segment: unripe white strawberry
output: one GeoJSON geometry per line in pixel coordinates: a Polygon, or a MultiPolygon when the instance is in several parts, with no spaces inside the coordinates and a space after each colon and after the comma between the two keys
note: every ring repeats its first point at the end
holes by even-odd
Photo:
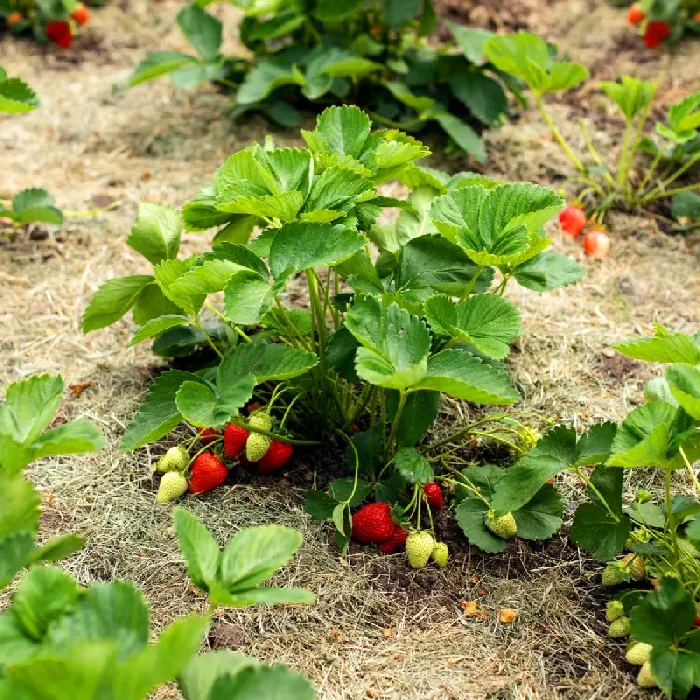
{"type": "Polygon", "coordinates": [[[517,524],[512,513],[509,512],[500,517],[496,517],[494,511],[489,511],[486,516],[485,523],[489,530],[498,536],[504,539],[509,539],[513,537],[517,534],[517,524]]]}
{"type": "Polygon", "coordinates": [[[431,534],[427,532],[414,532],[407,537],[406,544],[406,556],[409,564],[412,568],[421,569],[426,566],[435,547],[435,541],[431,534]]]}
{"type": "Polygon", "coordinates": [[[622,602],[618,600],[612,600],[607,603],[606,609],[606,617],[607,621],[611,623],[623,616],[624,612],[624,606],[622,602]]]}
{"type": "Polygon", "coordinates": [[[431,557],[434,562],[439,568],[443,568],[447,565],[449,556],[449,552],[448,547],[445,543],[440,542],[436,542],[432,552],[431,557]]]}
{"type": "Polygon", "coordinates": [[[184,447],[180,446],[169,448],[166,453],[161,456],[156,465],[155,470],[160,473],[166,473],[172,471],[184,471],[187,467],[189,463],[189,453],[184,447]]]}
{"type": "Polygon", "coordinates": [[[657,682],[653,677],[651,673],[650,662],[649,660],[645,661],[640,670],[637,678],[637,682],[640,687],[645,688],[651,688],[659,686],[657,682]]]}
{"type": "Polygon", "coordinates": [[[622,638],[627,637],[630,633],[630,621],[628,617],[623,616],[611,623],[607,632],[607,636],[611,638],[622,638]]]}
{"type": "Polygon", "coordinates": [[[175,500],[184,494],[187,490],[188,486],[188,482],[185,476],[181,473],[177,471],[168,472],[162,477],[156,499],[156,504],[163,504],[175,500]]]}
{"type": "Polygon", "coordinates": [[[245,451],[246,459],[252,463],[257,463],[266,455],[271,443],[271,439],[261,434],[251,432],[246,442],[245,451]]]}
{"type": "Polygon", "coordinates": [[[626,654],[626,660],[631,664],[640,666],[649,660],[650,654],[653,647],[649,644],[637,642],[629,648],[626,654]]]}

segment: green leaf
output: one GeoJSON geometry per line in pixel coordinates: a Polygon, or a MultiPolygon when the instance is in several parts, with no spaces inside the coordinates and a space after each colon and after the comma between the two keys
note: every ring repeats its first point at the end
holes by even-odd
{"type": "Polygon", "coordinates": [[[510,382],[505,369],[487,364],[480,359],[463,350],[452,349],[441,351],[428,359],[427,374],[412,390],[428,389],[447,393],[451,395],[477,404],[492,405],[508,405],[514,403],[519,399],[519,395],[510,382]]]}
{"type": "Polygon", "coordinates": [[[13,597],[12,609],[21,627],[26,635],[36,641],[41,641],[52,623],[60,619],[75,607],[79,594],[78,585],[68,574],[55,567],[44,566],[31,569],[21,581],[13,597]]]}
{"type": "Polygon", "coordinates": [[[228,606],[237,607],[246,607],[260,605],[306,605],[315,603],[315,597],[312,592],[305,588],[271,588],[266,587],[247,589],[241,592],[221,594],[221,603],[228,606]]]}
{"type": "Polygon", "coordinates": [[[700,655],[697,643],[693,641],[680,650],[672,648],[654,647],[651,652],[650,656],[651,674],[668,697],[681,698],[686,698],[696,684],[694,680],[700,673],[700,655]],[[691,650],[691,646],[696,647],[691,650]]]}
{"type": "Polygon", "coordinates": [[[602,561],[607,561],[615,557],[623,548],[630,531],[630,522],[628,518],[622,517],[617,521],[604,509],[593,503],[584,503],[579,506],[576,511],[570,534],[574,542],[582,548],[592,552],[593,556],[602,561]]]}
{"type": "Polygon", "coordinates": [[[700,368],[684,365],[674,365],[666,370],[665,376],[673,396],[680,406],[691,416],[697,420],[700,420],[700,368]]]}
{"type": "Polygon", "coordinates": [[[508,104],[505,92],[500,83],[481,73],[456,73],[450,80],[450,87],[455,97],[478,119],[487,126],[496,126],[503,115],[507,113],[508,104]]]}
{"type": "Polygon", "coordinates": [[[586,276],[586,270],[567,255],[554,251],[546,251],[538,254],[516,267],[514,271],[515,278],[520,285],[537,292],[544,292],[577,283],[586,276]]]}
{"type": "Polygon", "coordinates": [[[554,535],[562,527],[562,517],[565,507],[564,501],[558,491],[550,484],[544,484],[532,499],[519,509],[513,513],[518,529],[517,534],[519,538],[534,540],[545,540],[554,535]]]}
{"type": "Polygon", "coordinates": [[[237,94],[237,105],[250,105],[260,102],[270,95],[276,89],[285,85],[303,85],[305,81],[304,77],[295,65],[291,65],[285,59],[264,57],[257,60],[254,66],[247,75],[237,94]]]}
{"type": "Polygon", "coordinates": [[[643,338],[616,344],[612,347],[627,357],[644,361],[676,364],[680,363],[693,365],[700,363],[700,345],[696,344],[691,337],[678,333],[669,333],[658,325],[655,337],[643,338]]]}
{"type": "Polygon", "coordinates": [[[13,78],[7,79],[6,73],[0,77],[0,112],[15,114],[31,111],[39,106],[39,100],[33,90],[28,85],[18,78],[13,78]]]}
{"type": "MultiPolygon", "coordinates": [[[[14,664],[30,659],[40,651],[41,646],[30,639],[24,632],[13,610],[7,609],[0,613],[0,655],[5,669],[5,664],[14,664]]],[[[0,697],[4,700],[24,700],[26,696],[8,695],[3,695],[3,675],[0,679],[0,697]]],[[[35,700],[31,695],[26,700],[35,700]]]]}
{"type": "Polygon", "coordinates": [[[415,17],[419,12],[421,8],[421,0],[386,0],[384,19],[388,27],[393,28],[397,28],[403,25],[415,17]]]}
{"type": "Polygon", "coordinates": [[[602,82],[600,86],[603,92],[609,96],[618,105],[628,121],[632,120],[649,105],[656,91],[657,87],[654,83],[629,76],[621,76],[621,83],[613,82],[602,82]]]}
{"type": "MultiPolygon", "coordinates": [[[[432,426],[437,415],[440,399],[440,393],[431,391],[419,391],[408,394],[396,433],[399,447],[411,447],[420,442],[432,426]]],[[[388,417],[390,421],[394,421],[399,398],[398,392],[391,392],[388,398],[388,417]]]]}
{"type": "Polygon", "coordinates": [[[40,514],[41,497],[32,484],[20,474],[12,474],[0,468],[0,492],[4,496],[0,502],[0,539],[21,532],[36,533],[40,514]]]}
{"type": "Polygon", "coordinates": [[[173,518],[181,550],[187,565],[188,576],[196,586],[205,591],[209,589],[209,585],[218,579],[218,572],[221,559],[221,553],[214,537],[202,522],[184,508],[178,506],[173,509],[173,518]]]}
{"type": "Polygon", "coordinates": [[[151,283],[146,285],[136,299],[132,308],[133,322],[139,325],[144,325],[149,321],[162,316],[177,314],[182,310],[168,299],[163,293],[159,286],[155,283],[155,279],[152,279],[151,283]]]}
{"type": "Polygon", "coordinates": [[[169,51],[159,51],[151,54],[141,61],[128,81],[128,85],[133,86],[150,80],[181,68],[186,65],[198,63],[196,58],[179,52],[169,51]]]}
{"type": "Polygon", "coordinates": [[[91,452],[103,448],[105,444],[104,438],[98,428],[90,420],[75,420],[52,429],[42,435],[33,443],[32,447],[36,452],[34,459],[39,459],[47,456],[77,454],[91,452]]]}
{"type": "Polygon", "coordinates": [[[340,503],[348,503],[349,507],[354,507],[362,503],[369,493],[370,489],[368,482],[362,479],[358,479],[356,484],[354,476],[345,478],[335,479],[329,484],[330,495],[334,499],[336,507],[340,503]]]}
{"type": "Polygon", "coordinates": [[[141,406],[138,413],[128,426],[120,444],[120,450],[125,451],[130,451],[163,437],[175,428],[181,422],[182,417],[175,403],[177,392],[185,381],[199,382],[205,384],[197,375],[179,370],[170,370],[160,375],[150,387],[145,401],[141,406]]]}
{"type": "Polygon", "coordinates": [[[262,316],[272,305],[272,291],[269,283],[257,273],[251,270],[242,270],[232,275],[229,279],[224,290],[224,302],[225,314],[228,320],[235,324],[248,325],[254,325],[259,323],[262,316]]]}
{"type": "Polygon", "coordinates": [[[282,696],[285,700],[316,700],[315,690],[304,676],[283,666],[266,667],[265,666],[245,668],[234,675],[223,675],[216,680],[209,695],[207,700],[243,700],[255,698],[255,700],[276,700],[282,696]]]}
{"type": "Polygon", "coordinates": [[[5,390],[5,403],[0,405],[0,434],[12,435],[19,443],[32,443],[37,440],[46,427],[50,424],[54,417],[61,400],[64,388],[63,378],[45,374],[34,376],[12,383],[5,390]]]}
{"type": "Polygon", "coordinates": [[[672,197],[671,216],[676,222],[680,219],[688,219],[692,222],[700,222],[700,194],[693,192],[684,192],[672,197]]]}
{"type": "Polygon", "coordinates": [[[365,238],[354,231],[325,224],[316,224],[309,222],[295,222],[282,226],[275,235],[270,251],[270,268],[275,279],[286,278],[297,272],[323,265],[333,265],[346,260],[365,245],[365,238]]]}
{"type": "Polygon", "coordinates": [[[12,206],[15,222],[20,225],[37,222],[60,225],[63,221],[63,213],[56,205],[54,198],[46,190],[37,188],[21,190],[12,200],[12,206]]]}
{"type": "Polygon", "coordinates": [[[510,350],[510,344],[518,336],[520,329],[520,314],[514,305],[503,297],[487,294],[479,294],[455,303],[447,295],[436,295],[426,301],[424,307],[428,322],[433,330],[447,336],[457,338],[476,347],[480,352],[491,358],[500,360],[506,357],[510,350]]]}
{"type": "Polygon", "coordinates": [[[372,188],[372,181],[363,175],[337,167],[331,167],[323,172],[315,181],[304,206],[305,213],[313,213],[317,211],[332,210],[348,211],[359,199],[362,194],[372,188]]]}
{"type": "Polygon", "coordinates": [[[359,376],[376,385],[402,390],[415,384],[425,375],[430,344],[430,336],[424,323],[417,316],[411,316],[395,303],[387,308],[374,298],[359,299],[345,315],[345,325],[363,347],[357,350],[356,370],[359,376]]]}
{"type": "Polygon", "coordinates": [[[304,509],[307,514],[309,514],[312,520],[321,521],[332,518],[334,511],[339,502],[332,496],[322,491],[312,489],[308,489],[307,491],[304,509]]]}
{"type": "Polygon", "coordinates": [[[183,8],[177,15],[177,22],[185,38],[190,42],[205,61],[213,61],[217,56],[222,40],[222,23],[197,5],[193,4],[183,8]]]}
{"type": "Polygon", "coordinates": [[[425,96],[416,96],[405,83],[399,82],[389,82],[384,84],[395,98],[421,115],[429,110],[434,106],[435,102],[433,98],[425,96]]]}
{"type": "Polygon", "coordinates": [[[223,427],[238,415],[239,411],[252,397],[256,382],[255,378],[251,375],[246,375],[226,384],[225,388],[215,393],[210,387],[200,383],[187,381],[183,383],[176,395],[176,405],[183,418],[193,425],[199,427],[223,427]]]}
{"type": "MultiPolygon", "coordinates": [[[[356,106],[344,106],[340,107],[329,107],[318,117],[316,131],[311,133],[321,136],[330,153],[346,154],[355,157],[359,155],[370,133],[371,123],[369,117],[356,106]]],[[[306,139],[307,134],[302,133],[306,139]]]]}
{"type": "Polygon", "coordinates": [[[156,337],[160,335],[164,332],[172,328],[190,324],[189,317],[177,314],[172,314],[158,317],[151,320],[139,329],[134,335],[129,343],[129,347],[137,344],[147,339],[156,337]]]}
{"type": "Polygon", "coordinates": [[[222,201],[218,205],[220,210],[237,214],[253,215],[270,218],[278,218],[284,221],[294,221],[304,202],[304,194],[296,190],[275,195],[257,196],[241,196],[228,203],[222,201]]]}
{"type": "Polygon", "coordinates": [[[181,219],[179,213],[172,208],[147,202],[140,202],[139,207],[139,214],[126,243],[150,262],[155,265],[163,260],[176,258],[180,246],[182,227],[181,219]]]}
{"type": "Polygon", "coordinates": [[[289,562],[303,541],[301,533],[286,527],[275,525],[264,525],[247,528],[237,533],[229,542],[224,551],[220,566],[220,580],[231,593],[244,593],[270,577],[289,562]]]}
{"type": "Polygon", "coordinates": [[[488,157],[482,141],[476,132],[468,124],[452,114],[447,112],[438,112],[430,116],[436,119],[442,128],[455,142],[460,147],[468,154],[474,157],[478,162],[482,163],[486,161],[488,157]]]}
{"type": "Polygon", "coordinates": [[[289,347],[281,344],[254,343],[235,346],[229,350],[219,366],[217,376],[217,383],[220,388],[236,382],[239,378],[253,375],[258,385],[270,380],[282,380],[300,376],[318,363],[319,359],[314,353],[289,347]]]}
{"type": "Polygon", "coordinates": [[[485,526],[485,518],[489,509],[488,505],[478,498],[464,498],[457,506],[455,510],[455,519],[461,528],[470,543],[486,553],[500,553],[506,550],[506,540],[496,536],[485,526]]]}
{"type": "MultiPolygon", "coordinates": [[[[26,532],[20,532],[0,538],[0,589],[5,588],[13,579],[16,574],[25,566],[29,563],[29,558],[34,546],[34,534],[26,532]]],[[[2,625],[0,622],[0,649],[2,649],[2,625]]]]}
{"type": "Polygon", "coordinates": [[[434,471],[425,457],[419,452],[412,448],[402,448],[393,456],[392,463],[397,471],[405,478],[407,482],[423,486],[434,480],[434,471]]]}
{"type": "Polygon", "coordinates": [[[110,280],[101,285],[92,297],[88,306],[84,313],[82,321],[82,328],[84,333],[106,327],[114,323],[127,313],[146,286],[153,282],[153,277],[149,275],[135,275],[110,280]]]}
{"type": "Polygon", "coordinates": [[[80,536],[72,534],[52,538],[43,545],[34,549],[31,553],[30,559],[31,563],[59,561],[82,549],[85,544],[85,539],[80,536]]]}
{"type": "Polygon", "coordinates": [[[692,594],[684,589],[682,583],[676,578],[662,578],[658,589],[651,592],[632,611],[630,618],[632,634],[637,641],[664,647],[675,644],[683,638],[693,625],[697,613],[692,594]]]}
{"type": "Polygon", "coordinates": [[[351,439],[354,449],[348,444],[345,454],[345,464],[348,471],[354,472],[357,466],[359,474],[371,477],[375,476],[383,465],[383,452],[384,426],[376,425],[373,428],[353,435],[351,439]],[[355,450],[359,461],[359,465],[356,465],[355,450]]]}
{"type": "MultiPolygon", "coordinates": [[[[156,281],[165,296],[172,302],[192,316],[196,315],[201,308],[206,297],[206,293],[196,293],[197,290],[206,289],[206,283],[198,275],[206,279],[207,271],[190,276],[178,286],[178,282],[189,273],[196,259],[183,260],[169,259],[161,262],[154,266],[153,271],[156,281]]],[[[195,265],[194,270],[199,266],[195,265]]]]}
{"type": "Polygon", "coordinates": [[[448,26],[465,57],[473,64],[480,65],[487,61],[484,52],[484,43],[494,35],[494,33],[485,29],[464,27],[449,21],[448,26]]]}
{"type": "Polygon", "coordinates": [[[356,352],[359,346],[358,342],[352,334],[345,328],[340,328],[331,335],[327,347],[327,361],[334,372],[340,377],[348,381],[353,383],[357,381],[357,374],[355,368],[355,364],[356,352]]]}
{"type": "Polygon", "coordinates": [[[178,685],[186,700],[211,700],[211,690],[218,678],[229,676],[234,677],[245,668],[258,666],[258,662],[243,655],[226,649],[221,649],[192,657],[178,679],[178,685]]]}

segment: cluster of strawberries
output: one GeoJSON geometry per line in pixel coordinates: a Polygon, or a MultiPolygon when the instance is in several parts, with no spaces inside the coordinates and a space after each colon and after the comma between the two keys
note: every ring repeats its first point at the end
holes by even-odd
{"type": "Polygon", "coordinates": [[[629,7],[628,16],[629,24],[636,26],[641,25],[643,30],[643,39],[648,48],[655,49],[669,37],[671,33],[671,27],[668,22],[661,20],[647,20],[646,14],[639,5],[634,4],[629,7]]]}
{"type": "MultiPolygon", "coordinates": [[[[448,549],[444,543],[435,542],[432,535],[426,532],[414,532],[410,534],[402,525],[395,522],[392,516],[392,506],[385,502],[375,502],[362,507],[352,516],[352,538],[362,544],[376,544],[381,553],[390,554],[405,550],[409,564],[414,568],[423,568],[431,558],[441,568],[447,565],[448,549]]],[[[423,492],[425,500],[430,507],[440,511],[444,505],[442,489],[435,481],[425,485],[423,492]]]]}
{"type": "Polygon", "coordinates": [[[188,450],[182,445],[171,448],[158,460],[155,470],[163,474],[156,499],[156,503],[166,503],[177,499],[187,491],[194,494],[201,494],[212,490],[223,484],[227,477],[229,470],[222,460],[222,457],[248,464],[257,464],[259,473],[271,473],[284,467],[294,452],[291,444],[273,439],[255,429],[269,432],[272,427],[272,420],[266,412],[257,412],[250,416],[247,425],[251,430],[239,425],[229,424],[223,432],[223,436],[216,430],[208,428],[198,430],[198,442],[210,448],[199,452],[192,460],[188,450]],[[223,453],[220,457],[215,451],[215,446],[223,443],[223,453]]]}
{"type": "MultiPolygon", "coordinates": [[[[70,14],[68,20],[62,20],[52,21],[47,24],[45,28],[46,38],[57,45],[62,48],[69,48],[76,33],[78,27],[85,26],[89,20],[89,9],[82,3],[78,3],[75,8],[70,14]]],[[[30,17],[26,17],[20,12],[12,12],[7,16],[6,21],[9,28],[17,31],[21,31],[25,28],[31,26],[31,10],[30,17]]]]}
{"type": "MultiPolygon", "coordinates": [[[[559,223],[563,233],[573,238],[577,238],[584,230],[589,222],[581,206],[577,204],[571,204],[564,208],[559,215],[559,223]]],[[[610,247],[610,238],[600,225],[594,225],[583,237],[583,247],[586,253],[593,258],[600,259],[604,258],[608,255],[610,247]]]]}

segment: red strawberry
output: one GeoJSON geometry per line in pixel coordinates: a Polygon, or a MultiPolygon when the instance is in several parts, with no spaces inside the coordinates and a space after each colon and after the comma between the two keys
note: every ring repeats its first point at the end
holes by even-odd
{"type": "Polygon", "coordinates": [[[386,542],[394,536],[395,525],[391,517],[391,505],[384,502],[376,502],[362,507],[352,516],[352,538],[363,544],[386,542]]]}
{"type": "Polygon", "coordinates": [[[228,472],[226,468],[216,456],[209,452],[204,452],[195,459],[193,464],[189,481],[189,492],[197,494],[207,492],[221,485],[226,479],[228,472]]]}
{"type": "Polygon", "coordinates": [[[49,40],[52,41],[62,48],[68,48],[72,41],[72,37],[70,25],[67,21],[55,21],[49,23],[46,27],[46,35],[49,40]]]}
{"type": "Polygon", "coordinates": [[[213,442],[219,437],[219,433],[215,429],[211,428],[198,428],[197,431],[200,437],[200,441],[204,446],[213,442]]]}
{"type": "Polygon", "coordinates": [[[78,3],[74,11],[70,15],[71,19],[73,19],[80,27],[88,23],[89,17],[89,12],[87,7],[82,3],[78,3]]]}
{"type": "Polygon", "coordinates": [[[409,533],[402,527],[397,525],[393,535],[389,540],[378,545],[378,549],[385,554],[391,554],[397,551],[405,548],[406,541],[409,533]]]}
{"type": "Polygon", "coordinates": [[[634,4],[629,7],[628,14],[628,21],[630,25],[638,25],[646,16],[643,10],[642,10],[638,5],[634,4]]]}
{"type": "Polygon", "coordinates": [[[232,458],[238,457],[245,447],[249,432],[245,429],[239,426],[233,424],[229,424],[224,431],[224,443],[223,451],[226,456],[232,458]]]}
{"type": "Polygon", "coordinates": [[[694,625],[695,627],[699,627],[700,625],[700,615],[699,615],[695,617],[694,625]]]}
{"type": "Polygon", "coordinates": [[[428,504],[432,507],[438,509],[443,509],[443,494],[439,485],[435,482],[430,482],[425,485],[424,490],[428,504]]]}
{"type": "Polygon", "coordinates": [[[588,255],[596,259],[600,259],[604,258],[608,255],[610,247],[610,239],[606,233],[600,229],[594,229],[585,234],[583,241],[583,245],[584,249],[588,255]]]}
{"type": "Polygon", "coordinates": [[[666,22],[658,20],[648,22],[644,35],[644,41],[648,48],[653,49],[663,42],[671,34],[671,26],[666,22]]]}
{"type": "Polygon", "coordinates": [[[6,22],[9,28],[15,25],[22,22],[24,18],[21,13],[17,12],[11,12],[6,18],[6,22]]]}
{"type": "Polygon", "coordinates": [[[575,238],[582,232],[587,222],[586,216],[580,206],[576,205],[569,205],[562,210],[559,215],[559,220],[560,226],[563,232],[568,235],[575,238]]]}
{"type": "Polygon", "coordinates": [[[293,452],[293,447],[291,444],[275,440],[271,440],[270,445],[265,455],[258,463],[258,473],[268,473],[276,471],[280,469],[287,463],[293,452]]]}

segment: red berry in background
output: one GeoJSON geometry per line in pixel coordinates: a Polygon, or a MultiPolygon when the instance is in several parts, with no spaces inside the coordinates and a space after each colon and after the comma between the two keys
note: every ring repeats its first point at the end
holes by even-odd
{"type": "Polygon", "coordinates": [[[233,424],[229,424],[224,431],[224,436],[223,451],[226,456],[232,458],[238,457],[245,447],[249,432],[244,428],[233,424]]]}
{"type": "Polygon", "coordinates": [[[699,627],[700,625],[700,615],[699,615],[695,617],[694,625],[695,627],[699,627]]]}
{"type": "Polygon", "coordinates": [[[6,18],[6,22],[8,27],[12,28],[11,27],[21,22],[22,22],[23,18],[22,14],[18,12],[11,12],[6,18]]]}
{"type": "Polygon", "coordinates": [[[49,40],[55,43],[62,48],[69,48],[72,41],[71,27],[69,23],[65,21],[56,21],[54,22],[50,22],[46,27],[46,35],[49,40]]]}
{"type": "Polygon", "coordinates": [[[646,27],[644,35],[644,41],[648,48],[653,49],[663,42],[671,34],[671,27],[667,22],[655,20],[649,22],[646,27]]]}
{"type": "Polygon", "coordinates": [[[628,11],[628,21],[630,25],[638,25],[646,16],[643,10],[637,5],[633,3],[630,7],[628,11]]]}
{"type": "Polygon", "coordinates": [[[268,449],[265,455],[258,463],[258,473],[268,473],[276,471],[282,468],[289,460],[293,452],[293,448],[290,444],[275,440],[272,440],[268,449]]]}
{"type": "Polygon", "coordinates": [[[361,507],[352,517],[352,538],[363,544],[386,542],[394,536],[395,525],[391,517],[391,506],[384,502],[377,502],[361,507]]]}
{"type": "Polygon", "coordinates": [[[430,482],[425,485],[424,490],[428,504],[435,509],[443,509],[443,494],[439,485],[435,482],[430,482]]]}
{"type": "Polygon", "coordinates": [[[397,525],[393,535],[389,540],[378,545],[378,548],[382,553],[389,554],[399,551],[405,548],[406,541],[409,533],[402,527],[397,525]]]}
{"type": "Polygon", "coordinates": [[[610,240],[607,234],[603,231],[599,229],[595,229],[586,233],[583,240],[583,246],[586,253],[590,256],[596,259],[601,259],[607,257],[610,247],[610,240]]]}
{"type": "Polygon", "coordinates": [[[211,444],[213,442],[219,437],[219,433],[215,429],[211,428],[198,428],[197,431],[200,437],[200,440],[203,445],[211,444]]]}
{"type": "Polygon", "coordinates": [[[87,7],[82,3],[78,3],[76,7],[70,16],[79,26],[83,26],[87,24],[89,19],[89,12],[87,7]]]}
{"type": "Polygon", "coordinates": [[[215,455],[209,452],[204,452],[195,458],[192,468],[189,481],[189,490],[191,493],[198,494],[209,491],[221,485],[226,479],[228,474],[228,470],[215,455]]]}
{"type": "Polygon", "coordinates": [[[575,238],[582,232],[586,225],[587,219],[585,214],[579,205],[568,205],[559,213],[559,223],[563,232],[568,235],[575,238]]]}

